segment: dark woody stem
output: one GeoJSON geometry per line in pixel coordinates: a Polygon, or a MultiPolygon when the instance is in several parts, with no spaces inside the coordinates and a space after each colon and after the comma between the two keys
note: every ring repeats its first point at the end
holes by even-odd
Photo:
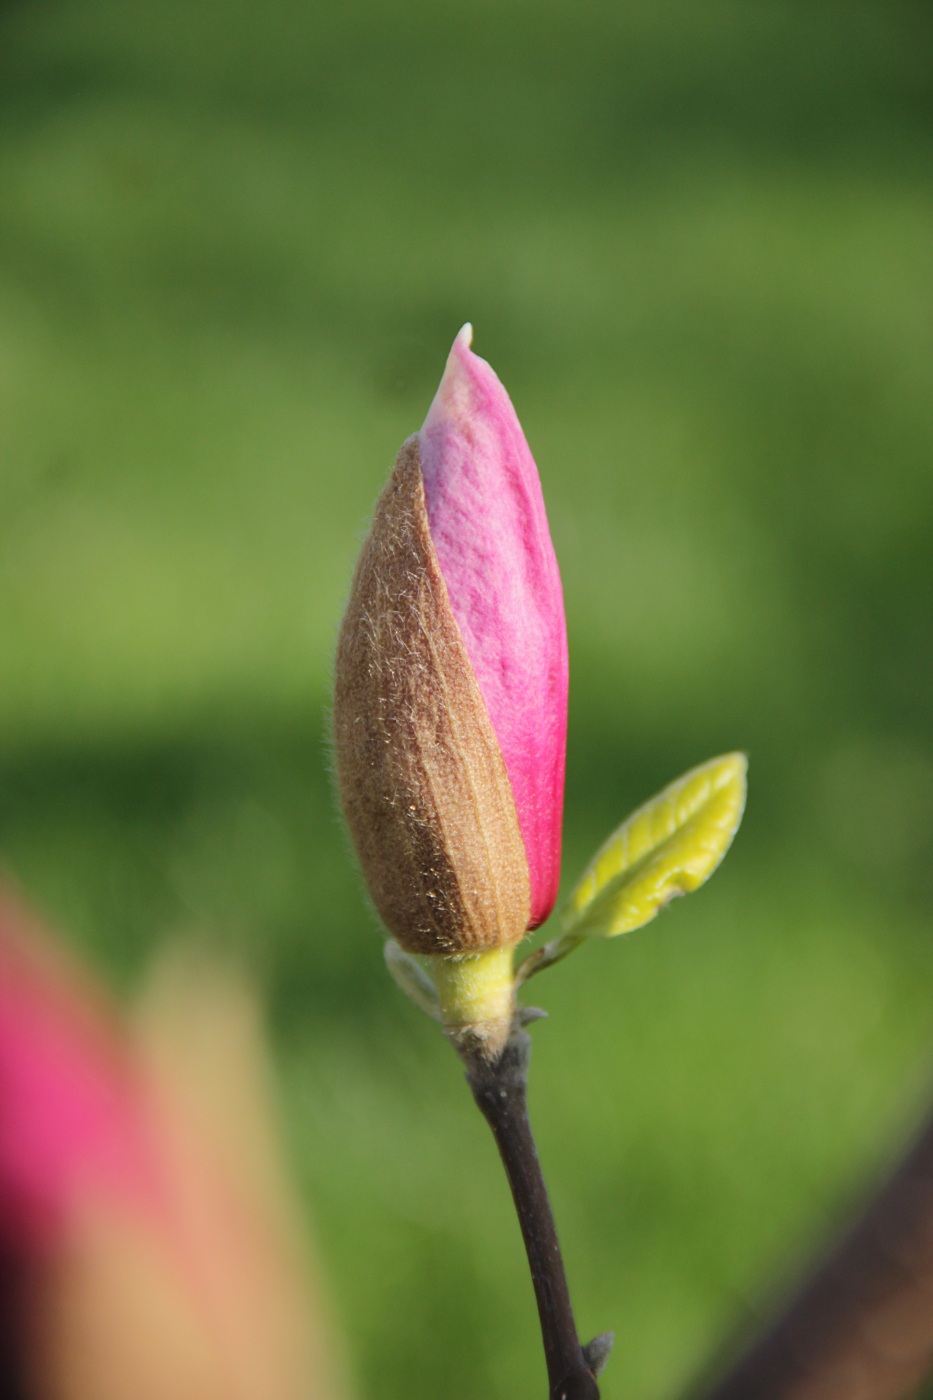
{"type": "Polygon", "coordinates": [[[599,1390],[578,1339],[559,1242],[527,1112],[526,1087],[531,1042],[528,1033],[516,1025],[502,1055],[492,1064],[469,1058],[467,1078],[476,1101],[495,1137],[510,1185],[527,1254],[539,1312],[549,1384],[549,1400],[599,1400],[599,1390]]]}
{"type": "Polygon", "coordinates": [[[703,1387],[707,1400],[790,1400],[791,1396],[859,1395],[860,1400],[890,1400],[915,1395],[933,1369],[933,1132],[933,1118],[883,1187],[795,1294],[762,1337],[755,1340],[712,1389],[703,1387]]]}

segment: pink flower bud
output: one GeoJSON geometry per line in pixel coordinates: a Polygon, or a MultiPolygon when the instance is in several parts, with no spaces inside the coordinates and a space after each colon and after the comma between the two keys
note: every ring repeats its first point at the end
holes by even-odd
{"type": "Polygon", "coordinates": [[[419,435],[403,443],[360,558],[338,644],[334,714],[338,782],[347,822],[378,912],[400,943],[414,953],[462,954],[507,947],[548,917],[558,888],[567,711],[567,648],[561,584],[535,465],[507,394],[489,366],[470,351],[470,327],[463,327],[454,344],[441,385],[419,435]]]}

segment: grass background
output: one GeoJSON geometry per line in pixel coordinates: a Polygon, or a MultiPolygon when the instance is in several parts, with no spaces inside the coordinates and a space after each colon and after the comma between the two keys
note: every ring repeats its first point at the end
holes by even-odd
{"type": "Polygon", "coordinates": [[[536,1028],[532,1104],[583,1335],[617,1330],[605,1399],[673,1396],[735,1328],[750,1325],[903,1140],[929,1101],[933,1060],[933,18],[924,3],[637,0],[347,0],[338,6],[280,0],[4,0],[0,7],[0,852],[9,872],[128,996],[160,940],[181,933],[237,949],[267,996],[293,1155],[326,1264],[360,1399],[539,1395],[544,1379],[530,1285],[498,1160],[449,1049],[385,979],[379,942],[332,810],[324,739],[330,654],[361,530],[400,441],[419,426],[461,322],[509,388],[540,468],[566,591],[572,668],[565,867],[569,880],[625,812],[689,765],[730,747],[751,752],[751,797],[741,837],[712,885],[628,941],[585,949],[534,987],[552,1019],[536,1028]]]}

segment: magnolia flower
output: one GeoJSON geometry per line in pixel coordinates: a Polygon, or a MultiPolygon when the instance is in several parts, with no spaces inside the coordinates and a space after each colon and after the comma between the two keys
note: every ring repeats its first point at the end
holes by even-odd
{"type": "Polygon", "coordinates": [[[563,907],[561,933],[512,969],[512,948],[551,913],[558,891],[567,714],[568,662],[562,590],[535,465],[509,398],[489,365],[470,351],[472,328],[467,324],[455,339],[440,386],[420,432],[402,445],[360,556],[338,642],[334,712],[337,779],[344,812],[373,901],[392,936],[385,951],[390,971],[409,996],[446,1026],[467,1058],[495,1059],[511,1031],[517,987],[591,937],[619,935],[647,923],[676,896],[698,888],[718,866],[736,832],[745,805],[745,755],[726,754],[690,770],[630,816],[602,847],[563,907]],[[430,974],[411,955],[429,956],[430,974]]]}
{"type": "Polygon", "coordinates": [[[244,994],[214,977],[163,977],[135,1034],[130,1033],[30,924],[20,907],[0,891],[0,1257],[4,1287],[0,1300],[0,1389],[29,1400],[330,1400],[334,1392],[322,1375],[326,1368],[303,1263],[295,1249],[295,1224],[279,1179],[262,1085],[262,1061],[244,994]]]}
{"type": "MultiPolygon", "coordinates": [[[[490,366],[470,350],[472,330],[467,324],[455,339],[439,389],[419,433],[401,447],[359,561],[338,643],[334,715],[338,783],[344,812],[376,909],[402,949],[449,960],[495,953],[500,971],[512,946],[549,916],[559,884],[567,712],[568,663],[562,588],[535,464],[509,397],[490,366]]],[[[501,978],[500,1017],[509,1014],[511,993],[501,978]]]]}
{"type": "Polygon", "coordinates": [[[523,1026],[543,1013],[516,1006],[516,992],[532,975],[559,962],[589,938],[624,934],[652,920],[674,898],[701,886],[724,856],[741,819],[745,797],[746,757],[729,753],[692,769],[636,811],[603,843],[565,904],[559,934],[512,967],[513,947],[552,912],[559,883],[567,710],[568,660],[562,590],[535,465],[508,396],[489,366],[472,353],[469,324],[456,336],[442,380],[420,432],[401,446],[360,556],[339,638],[335,667],[334,731],[338,787],[347,823],[376,908],[393,937],[386,944],[386,964],[399,985],[421,1009],[441,1021],[464,1061],[473,1096],[494,1132],[515,1199],[538,1301],[551,1395],[599,1398],[595,1378],[609,1356],[611,1333],[580,1347],[547,1194],[527,1117],[526,1086],[530,1039],[523,1026]]]}

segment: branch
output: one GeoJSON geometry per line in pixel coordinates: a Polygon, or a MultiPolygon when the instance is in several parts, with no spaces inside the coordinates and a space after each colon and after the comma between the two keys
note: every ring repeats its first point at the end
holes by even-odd
{"type": "Polygon", "coordinates": [[[903,1160],[827,1258],[795,1295],[766,1334],[754,1342],[723,1379],[706,1393],[708,1400],[818,1400],[832,1396],[858,1396],[858,1400],[895,1400],[915,1393],[918,1384],[933,1370],[933,1119],[903,1160]]]}
{"type": "Polygon", "coordinates": [[[500,1058],[490,1065],[477,1058],[469,1058],[467,1078],[476,1101],[495,1137],[510,1185],[526,1249],[539,1313],[549,1384],[549,1400],[600,1400],[594,1373],[608,1360],[611,1337],[596,1338],[586,1349],[580,1348],[557,1233],[527,1113],[526,1090],[531,1041],[526,1031],[516,1026],[500,1058]]]}

